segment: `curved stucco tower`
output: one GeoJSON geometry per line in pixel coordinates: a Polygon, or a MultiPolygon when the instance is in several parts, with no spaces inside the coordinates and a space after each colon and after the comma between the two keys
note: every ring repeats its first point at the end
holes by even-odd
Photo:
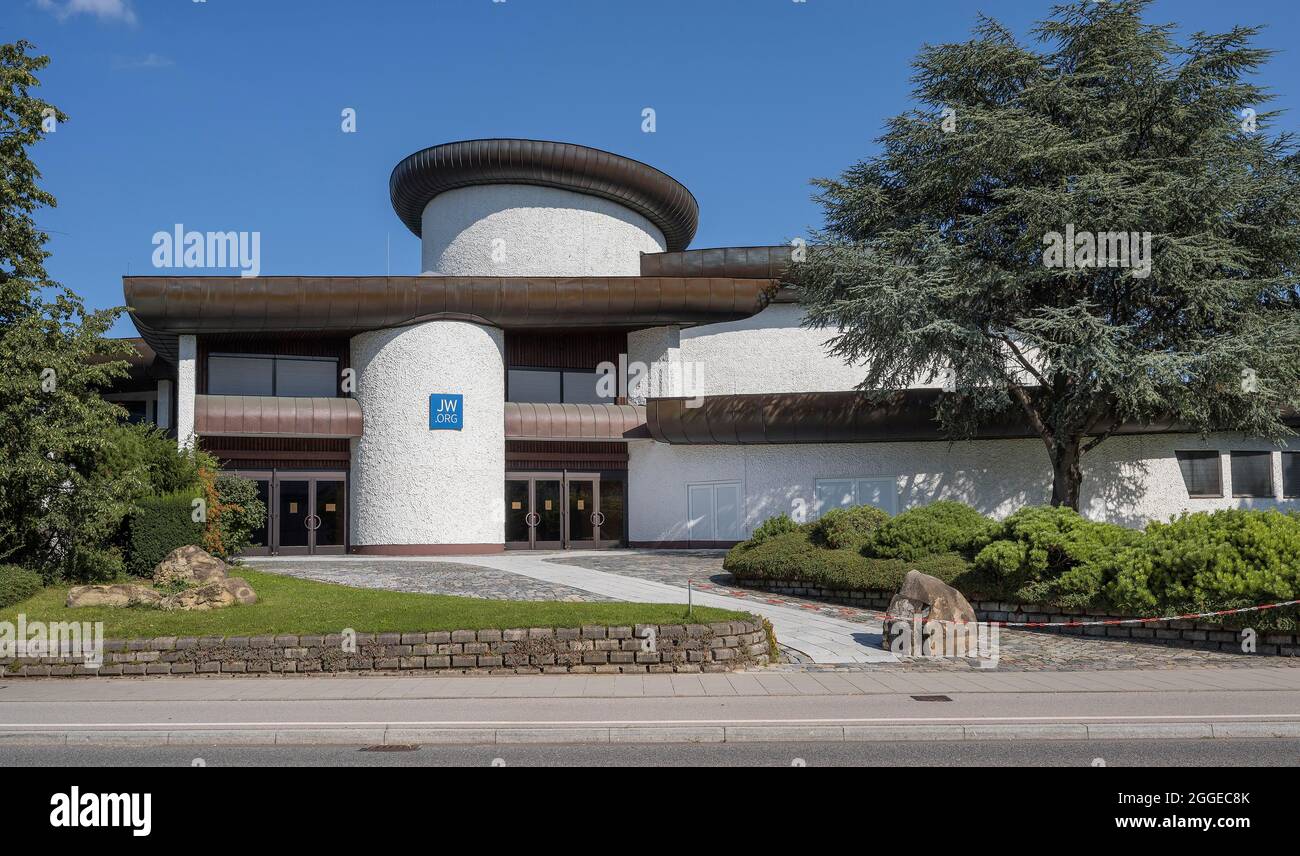
{"type": "MultiPolygon", "coordinates": [[[[641,254],[684,248],[696,228],[697,206],[689,191],[672,178],[637,161],[578,145],[524,140],[477,140],[440,145],[412,154],[395,167],[389,182],[395,212],[422,241],[422,271],[446,283],[447,303],[461,300],[471,307],[493,288],[490,306],[529,300],[530,278],[639,276],[641,254]],[[483,283],[497,277],[521,278],[514,281],[483,283]]],[[[364,435],[352,441],[351,549],[361,553],[422,554],[495,551],[504,546],[503,488],[505,473],[505,333],[498,322],[473,311],[422,312],[405,325],[360,333],[351,339],[351,361],[356,373],[356,395],[366,419],[364,435]],[[460,395],[460,428],[431,428],[430,408],[460,395]]],[[[553,316],[539,326],[564,327],[553,316]]]]}

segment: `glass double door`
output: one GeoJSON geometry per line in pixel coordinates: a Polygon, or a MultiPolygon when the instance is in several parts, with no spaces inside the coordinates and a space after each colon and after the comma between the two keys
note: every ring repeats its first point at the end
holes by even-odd
{"type": "Polygon", "coordinates": [[[344,554],[346,542],[346,475],[341,472],[276,471],[272,472],[238,472],[241,476],[254,480],[257,485],[258,495],[267,508],[267,517],[254,536],[255,546],[249,550],[250,554],[277,555],[344,554]]]}
{"type": "Polygon", "coordinates": [[[505,484],[505,523],[507,547],[518,549],[578,549],[619,546],[624,536],[625,476],[564,472],[560,473],[525,473],[508,474],[505,484]]]}

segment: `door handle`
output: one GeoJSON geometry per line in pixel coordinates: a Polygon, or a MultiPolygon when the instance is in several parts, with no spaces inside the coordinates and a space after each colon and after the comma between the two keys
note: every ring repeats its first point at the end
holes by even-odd
{"type": "Polygon", "coordinates": [[[310,531],[316,531],[320,526],[322,522],[321,518],[317,515],[313,514],[308,514],[304,520],[304,524],[310,531]]]}
{"type": "Polygon", "coordinates": [[[591,520],[592,524],[599,527],[603,525],[606,519],[604,514],[599,511],[594,511],[591,515],[591,520]]]}
{"type": "Polygon", "coordinates": [[[540,516],[541,515],[534,511],[526,514],[524,519],[527,526],[532,527],[536,527],[540,521],[540,516]]]}

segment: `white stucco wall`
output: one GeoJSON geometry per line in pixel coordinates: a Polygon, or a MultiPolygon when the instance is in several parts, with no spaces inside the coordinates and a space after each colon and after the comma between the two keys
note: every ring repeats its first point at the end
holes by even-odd
{"type": "MultiPolygon", "coordinates": [[[[1026,504],[1045,504],[1050,500],[1051,474],[1046,451],[1039,440],[755,446],[671,446],[646,440],[629,442],[629,531],[632,542],[687,541],[687,484],[738,481],[742,498],[744,533],[772,515],[812,510],[817,479],[893,477],[897,482],[899,511],[941,499],[960,500],[999,518],[1026,504]]],[[[1232,498],[1229,455],[1222,455],[1224,498],[1188,499],[1173,451],[1214,448],[1221,451],[1270,449],[1268,444],[1231,435],[1150,435],[1110,438],[1086,459],[1082,505],[1088,516],[1132,526],[1190,511],[1237,507],[1300,507],[1296,500],[1232,498]]],[[[1273,456],[1275,494],[1281,495],[1280,455],[1273,456]]],[[[1300,449],[1300,441],[1286,448],[1300,449]]]]}
{"type": "Polygon", "coordinates": [[[605,199],[556,188],[522,185],[484,185],[456,189],[440,194],[428,203],[422,215],[422,271],[446,275],[501,276],[639,276],[639,254],[661,252],[667,247],[661,231],[641,215],[605,199]]]}
{"type": "Polygon", "coordinates": [[[825,344],[834,331],[809,329],[801,326],[803,312],[797,304],[773,304],[751,318],[738,321],[687,328],[681,331],[679,359],[694,365],[705,395],[851,390],[863,379],[863,370],[829,354],[825,344]]]}
{"type": "Polygon", "coordinates": [[[192,335],[179,335],[178,341],[177,386],[177,433],[178,445],[182,448],[187,448],[194,443],[197,350],[196,337],[192,335]]]}
{"type": "Polygon", "coordinates": [[[364,436],[352,442],[352,511],[350,525],[352,546],[391,545],[502,544],[504,539],[502,496],[504,480],[504,338],[501,330],[459,321],[435,321],[408,327],[362,333],[351,340],[351,362],[357,371],[355,395],[364,413],[364,436]],[[429,398],[432,393],[463,394],[464,426],[461,430],[429,430],[429,398]]]}

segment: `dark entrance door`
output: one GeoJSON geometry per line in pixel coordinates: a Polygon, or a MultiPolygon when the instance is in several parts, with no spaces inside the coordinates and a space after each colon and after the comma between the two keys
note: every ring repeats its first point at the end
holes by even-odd
{"type": "Polygon", "coordinates": [[[271,472],[238,472],[241,476],[252,479],[257,483],[259,496],[267,507],[268,517],[254,538],[260,543],[247,552],[253,555],[343,554],[346,546],[346,473],[330,471],[275,471],[271,472]]]}
{"type": "Polygon", "coordinates": [[[625,475],[607,477],[597,473],[509,473],[505,482],[505,511],[506,547],[514,549],[583,549],[618,546],[623,540],[625,475]]]}

